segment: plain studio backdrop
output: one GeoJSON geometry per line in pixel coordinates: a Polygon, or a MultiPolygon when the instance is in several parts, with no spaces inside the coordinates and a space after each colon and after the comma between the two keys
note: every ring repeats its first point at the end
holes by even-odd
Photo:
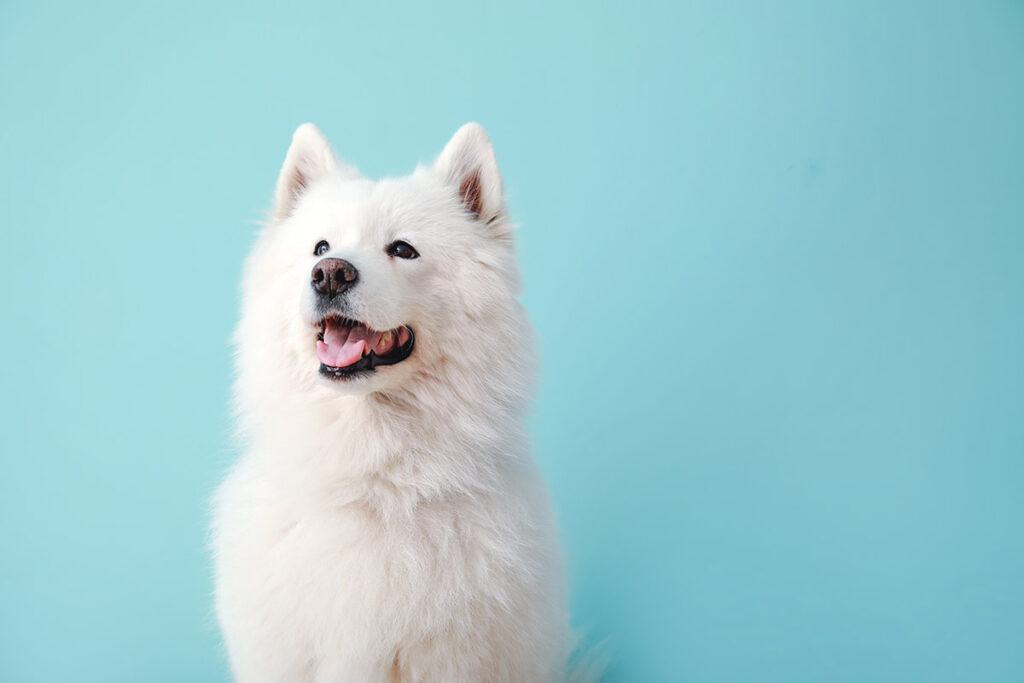
{"type": "Polygon", "coordinates": [[[224,3],[4,2],[0,6],[0,209],[2,217],[0,412],[0,680],[9,683],[228,681],[229,675],[213,617],[206,535],[209,494],[231,460],[228,339],[236,318],[240,265],[266,208],[293,129],[307,119],[321,126],[340,154],[373,177],[405,173],[433,157],[461,123],[480,120],[494,139],[517,223],[527,305],[537,328],[543,368],[530,423],[538,459],[553,492],[570,566],[574,622],[612,653],[608,682],[827,681],[1021,681],[1024,669],[1024,8],[1020,2],[674,3],[224,3]]]}

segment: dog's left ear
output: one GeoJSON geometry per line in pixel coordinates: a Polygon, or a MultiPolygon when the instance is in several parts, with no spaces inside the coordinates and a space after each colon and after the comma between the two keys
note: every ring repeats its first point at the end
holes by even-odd
{"type": "Polygon", "coordinates": [[[483,127],[476,123],[467,123],[458,130],[443,150],[434,167],[457,192],[463,207],[474,218],[486,224],[492,223],[504,216],[505,208],[503,186],[493,146],[483,127]]]}
{"type": "Polygon", "coordinates": [[[358,171],[343,164],[338,160],[326,139],[316,126],[310,123],[304,123],[295,132],[277,183],[275,198],[274,216],[277,221],[283,220],[289,216],[299,198],[315,182],[326,175],[337,174],[345,177],[358,176],[358,171]]]}

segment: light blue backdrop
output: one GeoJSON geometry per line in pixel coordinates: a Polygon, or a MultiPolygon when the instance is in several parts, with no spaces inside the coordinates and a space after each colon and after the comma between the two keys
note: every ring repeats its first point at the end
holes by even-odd
{"type": "Polygon", "coordinates": [[[341,154],[372,175],[403,173],[434,155],[467,119],[484,122],[496,143],[520,233],[526,300],[541,337],[544,373],[532,423],[538,455],[553,490],[571,563],[575,620],[613,651],[609,682],[703,681],[1022,681],[1024,670],[1024,5],[1018,2],[676,3],[416,3],[133,3],[4,1],[0,8],[1,411],[0,680],[13,683],[227,681],[210,605],[209,561],[204,546],[207,497],[229,461],[229,349],[240,264],[265,207],[293,128],[307,119],[320,124],[341,154]]]}

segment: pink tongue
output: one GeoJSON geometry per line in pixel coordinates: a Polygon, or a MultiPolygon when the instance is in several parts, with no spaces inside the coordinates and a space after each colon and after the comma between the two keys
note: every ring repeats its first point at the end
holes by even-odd
{"type": "Polygon", "coordinates": [[[332,367],[346,367],[357,362],[374,347],[380,339],[381,333],[372,331],[362,325],[347,327],[339,324],[335,321],[327,320],[322,341],[317,341],[317,355],[322,364],[332,367]]]}

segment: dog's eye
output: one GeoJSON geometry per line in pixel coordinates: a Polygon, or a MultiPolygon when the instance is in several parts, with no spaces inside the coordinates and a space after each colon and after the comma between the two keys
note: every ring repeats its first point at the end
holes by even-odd
{"type": "Polygon", "coordinates": [[[320,240],[314,248],[313,253],[316,256],[321,256],[329,251],[330,247],[329,243],[325,240],[320,240]]]}
{"type": "Polygon", "coordinates": [[[414,259],[419,257],[419,254],[414,247],[406,242],[399,240],[389,244],[386,250],[390,256],[405,259],[414,259]]]}

